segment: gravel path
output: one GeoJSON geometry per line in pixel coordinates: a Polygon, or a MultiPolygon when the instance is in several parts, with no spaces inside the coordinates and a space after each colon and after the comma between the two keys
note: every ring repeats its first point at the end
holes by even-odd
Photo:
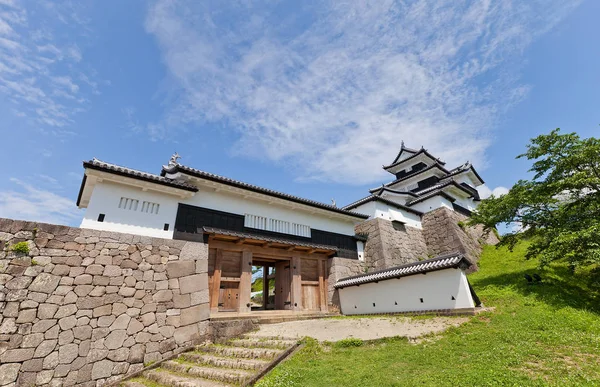
{"type": "Polygon", "coordinates": [[[469,320],[468,318],[456,318],[438,317],[426,319],[413,319],[406,317],[371,317],[365,318],[318,319],[286,322],[274,324],[263,324],[254,335],[259,337],[263,336],[302,337],[309,336],[321,341],[336,341],[346,338],[358,338],[364,340],[370,340],[388,337],[399,336],[415,338],[431,333],[438,333],[452,326],[457,326],[469,320]]]}

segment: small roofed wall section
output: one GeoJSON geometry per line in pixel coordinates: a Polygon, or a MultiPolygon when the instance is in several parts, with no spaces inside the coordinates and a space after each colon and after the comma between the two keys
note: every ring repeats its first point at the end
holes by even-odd
{"type": "Polygon", "coordinates": [[[95,386],[109,383],[143,368],[146,364],[166,358],[199,341],[208,333],[209,301],[207,270],[208,247],[202,243],[155,238],[112,232],[82,229],[0,218],[0,379],[3,385],[68,385],[95,386]],[[28,252],[16,253],[9,248],[19,242],[25,242],[28,252]]]}
{"type": "Polygon", "coordinates": [[[452,252],[459,252],[464,254],[466,258],[470,260],[473,265],[469,268],[469,272],[477,270],[477,265],[483,246],[487,244],[494,245],[499,242],[496,234],[490,231],[484,231],[483,226],[470,227],[466,225],[467,217],[455,211],[443,207],[424,214],[422,219],[423,227],[423,235],[426,242],[429,256],[435,256],[452,252]]]}
{"type": "Polygon", "coordinates": [[[459,309],[470,309],[475,307],[469,288],[465,273],[459,269],[452,268],[430,272],[425,275],[418,274],[397,279],[395,278],[363,284],[359,286],[350,286],[339,289],[341,312],[346,315],[384,313],[394,313],[422,311],[450,312],[459,309]]]}

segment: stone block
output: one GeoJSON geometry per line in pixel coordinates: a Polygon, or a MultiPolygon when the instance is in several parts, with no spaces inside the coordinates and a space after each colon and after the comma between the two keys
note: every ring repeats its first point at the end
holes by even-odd
{"type": "Polygon", "coordinates": [[[16,277],[9,281],[5,284],[5,287],[10,290],[22,289],[26,289],[31,283],[33,279],[30,277],[26,276],[22,276],[20,277],[16,277]]]}
{"type": "Polygon", "coordinates": [[[46,273],[42,273],[37,276],[29,286],[29,291],[44,293],[49,294],[53,292],[58,286],[60,281],[60,277],[50,274],[46,273]]]}
{"type": "Polygon", "coordinates": [[[21,345],[22,348],[34,348],[38,347],[38,345],[44,341],[44,334],[42,333],[33,333],[35,334],[30,334],[23,337],[23,341],[21,345]]]}
{"type": "Polygon", "coordinates": [[[102,305],[104,306],[100,306],[93,309],[93,317],[107,316],[112,314],[112,306],[110,305],[102,305]]]}
{"type": "Polygon", "coordinates": [[[75,360],[78,356],[78,351],[79,349],[77,344],[68,344],[59,346],[58,351],[59,349],[59,364],[69,364],[75,360]]]}
{"type": "Polygon", "coordinates": [[[59,347],[60,346],[72,343],[74,340],[74,335],[72,330],[66,330],[68,331],[64,331],[60,332],[58,340],[59,347]]]}
{"type": "Polygon", "coordinates": [[[195,274],[196,270],[196,266],[194,261],[190,260],[191,261],[178,261],[168,262],[166,269],[168,278],[176,278],[183,277],[195,274]]]}
{"type": "Polygon", "coordinates": [[[173,298],[173,304],[174,308],[187,308],[192,305],[191,304],[191,295],[189,294],[184,294],[180,295],[174,295],[173,298]]]}
{"type": "Polygon", "coordinates": [[[20,348],[16,349],[10,349],[3,353],[0,357],[0,362],[4,363],[13,362],[17,363],[32,359],[34,355],[35,350],[32,348],[20,348]]]}
{"type": "Polygon", "coordinates": [[[181,294],[188,294],[200,291],[208,288],[208,276],[205,272],[205,274],[197,274],[185,277],[179,278],[179,282],[180,290],[181,294]]]}
{"type": "Polygon", "coordinates": [[[17,317],[16,323],[18,324],[31,323],[35,320],[37,315],[37,311],[34,309],[27,309],[19,312],[18,319],[17,317]]]}
{"type": "Polygon", "coordinates": [[[0,386],[7,386],[16,381],[18,376],[21,364],[15,363],[8,364],[4,364],[0,365],[0,386]]]}
{"type": "Polygon", "coordinates": [[[92,275],[88,274],[82,274],[78,276],[76,276],[74,281],[74,285],[90,285],[93,283],[93,279],[92,275]]]}
{"type": "Polygon", "coordinates": [[[143,330],[144,326],[142,323],[134,319],[131,319],[129,325],[127,329],[127,333],[130,335],[136,334],[137,333],[143,330]]]}
{"type": "Polygon", "coordinates": [[[58,321],[60,328],[64,331],[69,330],[76,326],[77,322],[77,318],[74,316],[70,316],[63,318],[58,321]]]}
{"type": "Polygon", "coordinates": [[[42,370],[43,360],[44,359],[39,358],[37,359],[33,359],[23,362],[21,369],[21,372],[38,372],[42,370]]]}
{"type": "Polygon", "coordinates": [[[187,325],[208,319],[210,316],[210,309],[209,304],[205,303],[207,304],[202,304],[181,310],[180,321],[181,325],[187,325]]]}
{"type": "Polygon", "coordinates": [[[58,352],[52,352],[45,356],[43,362],[43,369],[54,369],[58,366],[59,362],[59,357],[58,352]]]}
{"type": "Polygon", "coordinates": [[[112,374],[113,362],[109,360],[102,360],[95,363],[93,366],[91,375],[93,380],[110,377],[112,374]]]}
{"type": "Polygon", "coordinates": [[[83,325],[85,326],[80,326],[73,328],[73,334],[75,338],[79,340],[83,340],[90,339],[92,335],[92,327],[88,325],[83,325]]]}
{"type": "Polygon", "coordinates": [[[77,309],[76,305],[72,304],[71,304],[59,307],[54,317],[55,318],[59,319],[73,315],[76,313],[77,309]]]}
{"type": "Polygon", "coordinates": [[[156,292],[153,296],[153,301],[158,302],[164,302],[171,301],[173,298],[173,292],[170,290],[161,290],[156,292]]]}
{"type": "Polygon", "coordinates": [[[180,327],[175,330],[173,336],[177,344],[182,345],[193,341],[199,338],[199,332],[197,324],[191,324],[191,325],[180,327]]]}
{"type": "Polygon", "coordinates": [[[115,330],[110,333],[106,338],[104,343],[106,347],[110,350],[113,350],[122,347],[123,344],[127,337],[128,336],[126,331],[124,330],[115,330]]]}
{"type": "Polygon", "coordinates": [[[123,314],[116,318],[116,319],[112,324],[110,327],[111,330],[126,330],[128,327],[130,323],[131,317],[130,318],[127,314],[123,314]]]}

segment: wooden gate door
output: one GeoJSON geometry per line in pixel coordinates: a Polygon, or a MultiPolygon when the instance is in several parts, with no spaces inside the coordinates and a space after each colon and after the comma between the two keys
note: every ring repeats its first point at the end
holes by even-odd
{"type": "Polygon", "coordinates": [[[277,310],[287,310],[291,309],[291,280],[290,261],[282,261],[275,264],[275,306],[277,310]]]}
{"type": "Polygon", "coordinates": [[[219,311],[237,311],[239,306],[239,288],[238,283],[227,282],[223,282],[221,285],[219,301],[219,311]]]}

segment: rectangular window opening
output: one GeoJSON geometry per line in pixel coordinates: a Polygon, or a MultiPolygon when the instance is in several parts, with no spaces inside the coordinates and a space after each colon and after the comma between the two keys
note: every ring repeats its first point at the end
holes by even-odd
{"type": "Polygon", "coordinates": [[[105,214],[102,214],[102,213],[98,215],[98,217],[97,221],[100,222],[104,222],[105,216],[105,214]]]}

